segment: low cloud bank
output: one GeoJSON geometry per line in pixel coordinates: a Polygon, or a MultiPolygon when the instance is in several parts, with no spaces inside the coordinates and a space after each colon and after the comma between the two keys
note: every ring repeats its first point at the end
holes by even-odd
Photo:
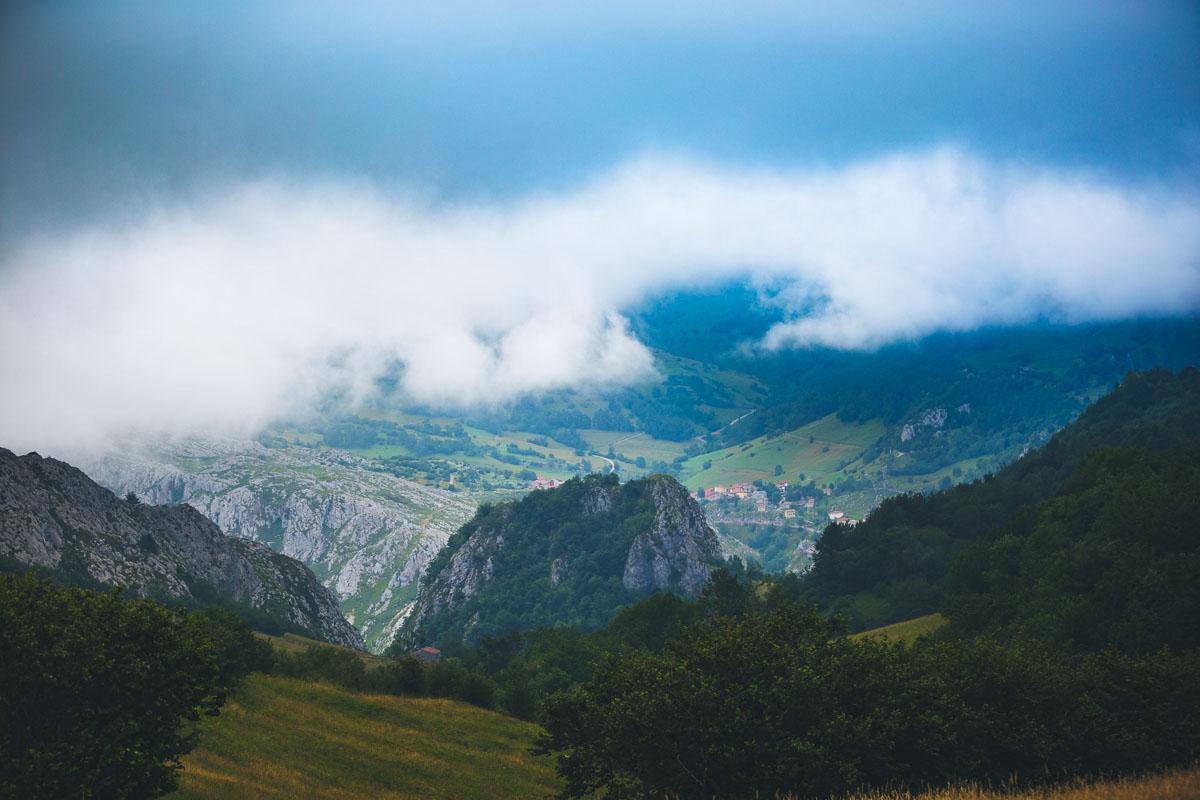
{"type": "Polygon", "coordinates": [[[746,170],[662,157],[633,161],[575,191],[537,196],[506,204],[443,207],[339,184],[279,181],[239,187],[202,203],[165,208],[121,229],[87,229],[28,243],[0,267],[0,443],[21,448],[77,445],[123,430],[246,433],[281,415],[302,414],[334,396],[349,406],[370,398],[380,375],[397,374],[401,392],[419,402],[457,406],[503,402],[527,392],[625,383],[654,375],[651,356],[617,312],[653,292],[750,273],[777,288],[790,315],[757,345],[767,349],[818,345],[861,349],[932,333],[1049,318],[1072,322],[1188,312],[1200,307],[1200,198],[1162,187],[1118,185],[1086,174],[988,163],[956,149],[893,156],[830,170],[746,170]]]}

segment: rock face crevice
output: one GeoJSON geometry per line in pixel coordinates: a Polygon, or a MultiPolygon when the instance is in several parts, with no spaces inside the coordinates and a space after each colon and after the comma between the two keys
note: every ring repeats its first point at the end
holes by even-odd
{"type": "Polygon", "coordinates": [[[715,532],[708,526],[703,511],[683,486],[672,480],[654,480],[649,487],[654,509],[653,525],[635,538],[628,551],[622,582],[626,589],[636,592],[673,591],[689,596],[697,595],[708,582],[711,565],[722,560],[722,550],[715,532]]]}
{"type": "Polygon", "coordinates": [[[148,503],[183,503],[195,507],[231,535],[260,542],[307,565],[338,598],[342,611],[363,634],[371,649],[384,649],[408,613],[425,569],[455,529],[468,520],[475,504],[459,495],[408,481],[378,470],[365,460],[344,452],[310,448],[267,448],[255,442],[185,441],[83,459],[79,464],[92,478],[122,496],[131,490],[148,503]]]}
{"type": "Polygon", "coordinates": [[[122,586],[134,595],[164,599],[201,599],[215,592],[235,602],[267,612],[334,643],[363,648],[362,635],[341,615],[334,597],[304,565],[261,544],[224,535],[214,523],[190,505],[152,505],[117,497],[71,465],[33,453],[20,457],[0,447],[0,555],[22,565],[51,570],[76,583],[122,586]]]}

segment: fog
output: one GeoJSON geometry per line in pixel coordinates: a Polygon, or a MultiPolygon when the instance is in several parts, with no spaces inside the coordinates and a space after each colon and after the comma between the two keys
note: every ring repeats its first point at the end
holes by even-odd
{"type": "Polygon", "coordinates": [[[276,419],[330,407],[351,409],[375,399],[380,376],[397,376],[401,398],[455,408],[494,404],[559,387],[601,387],[655,379],[652,355],[630,332],[623,310],[658,292],[747,275],[775,287],[788,315],[752,349],[824,346],[862,350],[938,332],[1049,319],[1074,322],[1188,313],[1200,306],[1200,199],[1175,187],[1115,182],[1086,172],[989,160],[952,146],[872,158],[836,168],[749,169],[658,153],[639,158],[569,189],[488,202],[454,203],[347,182],[282,177],[216,190],[199,200],[153,206],[133,221],[76,226],[14,246],[0,269],[0,444],[20,450],[80,446],[126,431],[248,434],[276,419]]]}

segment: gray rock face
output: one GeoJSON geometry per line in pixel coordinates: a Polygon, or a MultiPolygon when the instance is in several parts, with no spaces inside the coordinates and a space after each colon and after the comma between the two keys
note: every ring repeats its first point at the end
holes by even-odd
{"type": "MultiPolygon", "coordinates": [[[[926,410],[918,421],[904,424],[901,429],[900,440],[905,443],[915,439],[923,430],[933,430],[935,434],[943,428],[949,416],[945,408],[938,407],[926,410]]],[[[970,404],[962,404],[957,410],[963,413],[970,413],[970,404]]]]}
{"type": "Polygon", "coordinates": [[[72,580],[127,587],[135,595],[168,598],[192,598],[203,584],[242,604],[267,611],[338,644],[363,648],[362,637],[341,614],[332,595],[305,566],[260,544],[224,535],[214,523],[189,505],[159,506],[123,501],[69,464],[32,453],[21,458],[0,447],[0,554],[22,564],[53,570],[72,580]]]}
{"type": "Polygon", "coordinates": [[[722,550],[717,535],[707,524],[703,511],[683,486],[672,480],[655,480],[650,489],[655,515],[651,528],[637,536],[629,549],[622,582],[626,589],[637,592],[674,591],[690,596],[698,594],[708,582],[711,565],[722,560],[722,550]]]}
{"type": "MultiPolygon", "coordinates": [[[[621,486],[589,477],[580,488],[574,481],[550,492],[574,493],[574,512],[581,517],[611,514],[596,536],[629,536],[622,531],[628,515],[653,516],[647,528],[633,536],[622,561],[605,567],[622,576],[623,587],[636,596],[662,590],[695,597],[707,584],[711,569],[725,561],[717,533],[708,526],[702,509],[681,484],[666,476],[653,476],[621,486]]],[[[475,619],[489,611],[488,593],[502,590],[491,586],[496,581],[513,579],[502,569],[521,569],[528,564],[505,554],[506,536],[527,543],[522,552],[549,552],[545,561],[538,564],[547,591],[560,590],[580,577],[574,565],[583,553],[571,550],[557,555],[557,528],[565,523],[558,510],[553,518],[541,519],[516,504],[495,505],[482,524],[474,524],[473,532],[459,543],[441,570],[421,587],[412,612],[399,631],[401,641],[415,646],[421,636],[436,635],[447,614],[469,613],[472,605],[478,606],[475,619]],[[531,538],[544,540],[545,548],[527,546],[531,538]]],[[[474,623],[466,622],[462,633],[469,636],[474,623]]],[[[538,624],[554,624],[555,620],[538,619],[538,624]]]]}
{"type": "Polygon", "coordinates": [[[474,503],[456,494],[424,486],[374,469],[372,463],[341,451],[305,448],[269,449],[252,442],[190,441],[165,444],[83,460],[80,465],[95,479],[121,496],[131,491],[149,503],[185,503],[198,509],[230,534],[263,543],[306,564],[338,598],[344,615],[361,631],[370,649],[385,649],[410,610],[422,572],[451,534],[472,515],[474,503]]]}

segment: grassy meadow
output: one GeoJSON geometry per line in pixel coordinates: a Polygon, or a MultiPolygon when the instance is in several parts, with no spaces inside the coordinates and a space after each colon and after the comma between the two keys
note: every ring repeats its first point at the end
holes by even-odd
{"type": "Polygon", "coordinates": [[[179,788],[171,798],[279,798],[283,799],[410,798],[457,800],[547,797],[557,789],[551,760],[528,753],[538,729],[529,723],[454,701],[359,694],[328,685],[255,674],[232,696],[218,716],[202,721],[198,746],[185,760],[179,788]]]}
{"type": "Polygon", "coordinates": [[[905,791],[863,794],[850,800],[1195,800],[1200,797],[1200,767],[1144,776],[1086,782],[1013,792],[971,786],[948,788],[914,794],[905,791]]]}
{"type": "Polygon", "coordinates": [[[853,634],[850,638],[857,639],[868,637],[880,637],[893,641],[908,643],[914,642],[920,637],[934,632],[947,624],[948,620],[940,612],[853,634]]]}
{"type": "Polygon", "coordinates": [[[758,480],[796,480],[797,474],[803,472],[808,480],[813,480],[820,484],[828,483],[839,471],[855,462],[863,452],[881,436],[884,430],[882,422],[875,420],[865,423],[849,423],[838,420],[835,415],[830,415],[795,430],[778,435],[761,437],[742,444],[695,456],[683,464],[683,481],[690,489],[758,480]],[[782,478],[775,475],[775,465],[782,466],[782,478]]]}

